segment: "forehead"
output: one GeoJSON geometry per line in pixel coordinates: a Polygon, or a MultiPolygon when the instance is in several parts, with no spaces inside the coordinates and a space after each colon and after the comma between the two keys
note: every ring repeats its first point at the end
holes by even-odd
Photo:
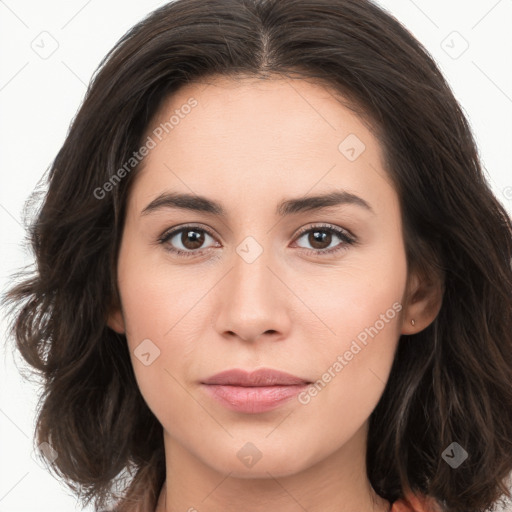
{"type": "Polygon", "coordinates": [[[351,110],[342,104],[329,88],[310,81],[284,78],[268,80],[216,77],[188,84],[166,98],[147,127],[144,140],[153,139],[154,146],[144,159],[134,186],[138,195],[146,199],[165,189],[174,188],[193,193],[204,193],[206,184],[210,196],[222,197],[236,190],[238,198],[249,205],[262,193],[270,201],[275,194],[281,196],[284,188],[288,195],[306,195],[310,189],[318,192],[343,186],[369,192],[390,185],[390,181],[383,169],[382,152],[378,141],[362,120],[351,110]]]}
{"type": "MultiPolygon", "coordinates": [[[[326,144],[335,144],[343,133],[350,129],[371,145],[373,136],[358,115],[344,105],[348,101],[330,87],[304,79],[277,78],[269,79],[220,77],[216,76],[185,85],[165,99],[146,129],[148,135],[162,127],[164,132],[157,139],[170,137],[179,142],[181,134],[193,135],[187,128],[195,129],[199,123],[203,134],[207,134],[215,144],[226,134],[247,141],[254,135],[251,146],[258,145],[288,147],[290,143],[319,147],[319,138],[325,139],[326,144]]],[[[204,139],[202,144],[209,145],[210,139],[204,139]]]]}

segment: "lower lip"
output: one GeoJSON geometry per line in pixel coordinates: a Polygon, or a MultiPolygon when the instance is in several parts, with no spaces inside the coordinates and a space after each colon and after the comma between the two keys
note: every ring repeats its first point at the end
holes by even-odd
{"type": "Polygon", "coordinates": [[[272,410],[280,406],[307,388],[306,384],[302,385],[282,385],[259,387],[246,387],[227,385],[203,385],[206,391],[215,399],[228,408],[237,412],[252,413],[260,413],[272,410]]]}

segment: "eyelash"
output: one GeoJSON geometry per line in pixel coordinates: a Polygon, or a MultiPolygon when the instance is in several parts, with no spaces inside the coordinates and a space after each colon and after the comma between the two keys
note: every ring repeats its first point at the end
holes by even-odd
{"type": "MultiPolygon", "coordinates": [[[[357,244],[356,239],[346,230],[327,224],[319,225],[303,229],[296,235],[296,240],[307,233],[317,231],[332,232],[344,242],[328,250],[301,249],[310,255],[331,255],[338,252],[347,250],[348,246],[357,244]]],[[[197,231],[207,233],[210,237],[215,238],[209,230],[196,225],[185,225],[178,229],[166,232],[158,238],[158,243],[164,245],[177,234],[187,230],[192,231],[197,231]]],[[[167,251],[181,257],[193,257],[201,254],[208,249],[200,250],[191,250],[187,251],[166,247],[167,251]]]]}

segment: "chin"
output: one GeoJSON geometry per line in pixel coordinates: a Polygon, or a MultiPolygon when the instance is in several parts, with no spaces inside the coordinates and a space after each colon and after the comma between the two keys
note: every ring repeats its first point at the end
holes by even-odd
{"type": "Polygon", "coordinates": [[[237,478],[255,478],[284,477],[298,473],[306,469],[322,458],[320,455],[306,454],[302,448],[294,444],[289,446],[281,445],[272,446],[272,442],[267,438],[265,447],[263,441],[236,443],[220,453],[210,453],[202,460],[218,472],[237,478]]]}

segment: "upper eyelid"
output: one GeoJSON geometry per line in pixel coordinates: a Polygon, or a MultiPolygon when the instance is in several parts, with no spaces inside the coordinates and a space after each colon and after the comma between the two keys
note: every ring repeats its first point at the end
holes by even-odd
{"type": "Polygon", "coordinates": [[[346,228],[339,226],[332,225],[327,223],[320,223],[320,225],[315,225],[303,228],[302,228],[296,233],[295,237],[299,236],[315,229],[323,230],[321,229],[330,230],[334,232],[340,231],[346,234],[350,238],[355,240],[356,236],[352,232],[346,228]]]}
{"type": "Polygon", "coordinates": [[[192,230],[195,229],[206,232],[210,237],[216,238],[212,233],[210,229],[199,225],[191,224],[191,225],[187,224],[180,227],[176,227],[165,230],[159,238],[160,239],[167,238],[178,233],[188,229],[192,230]]]}

